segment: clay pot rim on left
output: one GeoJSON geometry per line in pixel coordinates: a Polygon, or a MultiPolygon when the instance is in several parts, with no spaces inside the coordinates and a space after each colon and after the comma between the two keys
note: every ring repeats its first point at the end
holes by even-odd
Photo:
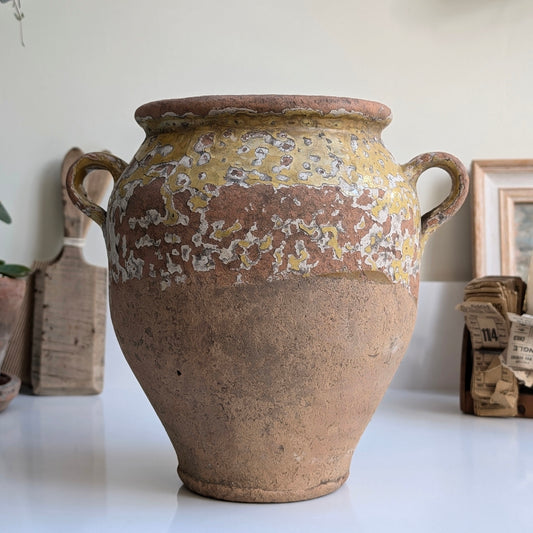
{"type": "Polygon", "coordinates": [[[0,412],[4,411],[8,406],[11,401],[17,396],[20,390],[21,385],[21,381],[19,377],[1,371],[0,376],[0,412]]]}

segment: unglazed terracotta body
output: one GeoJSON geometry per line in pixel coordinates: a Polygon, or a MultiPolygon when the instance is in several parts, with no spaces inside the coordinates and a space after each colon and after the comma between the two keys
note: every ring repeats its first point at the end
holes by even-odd
{"type": "Polygon", "coordinates": [[[17,319],[20,308],[22,304],[26,288],[26,278],[11,278],[0,275],[0,368],[1,368],[7,349],[11,335],[17,319]]]}
{"type": "Polygon", "coordinates": [[[110,305],[114,326],[124,354],[166,429],[178,455],[180,479],[192,490],[212,497],[240,501],[296,501],[329,493],[346,481],[353,450],[391,380],[409,342],[415,320],[421,250],[429,234],[458,210],[467,193],[468,178],[463,166],[450,154],[427,153],[399,166],[381,142],[380,132],[390,120],[390,109],[378,103],[343,98],[246,96],[242,97],[207,97],[156,102],[140,107],[135,116],[148,135],[130,165],[109,154],[87,154],[72,167],[68,184],[73,201],[103,227],[109,255],[110,305]],[[420,173],[434,165],[446,169],[452,178],[452,193],[439,207],[421,217],[415,186],[420,173]],[[91,168],[109,169],[117,181],[106,212],[87,199],[81,182],[91,168]]]}

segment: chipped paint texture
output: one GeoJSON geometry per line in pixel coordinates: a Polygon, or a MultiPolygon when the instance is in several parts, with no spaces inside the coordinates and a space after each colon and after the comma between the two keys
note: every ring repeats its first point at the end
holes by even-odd
{"type": "Polygon", "coordinates": [[[223,285],[281,279],[296,275],[305,276],[362,271],[380,271],[391,281],[405,285],[415,296],[418,288],[420,215],[416,193],[380,140],[381,124],[346,114],[324,115],[294,111],[281,114],[255,114],[243,112],[204,117],[173,117],[173,129],[169,131],[167,116],[161,133],[157,133],[157,118],[150,118],[149,135],[116,185],[109,204],[106,230],[112,282],[119,283],[146,275],[159,278],[161,289],[186,282],[196,273],[202,273],[223,285]]]}

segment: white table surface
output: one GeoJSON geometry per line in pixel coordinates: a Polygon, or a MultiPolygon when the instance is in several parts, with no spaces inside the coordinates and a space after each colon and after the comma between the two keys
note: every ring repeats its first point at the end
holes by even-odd
{"type": "Polygon", "coordinates": [[[176,457],[168,439],[146,398],[125,365],[113,377],[106,374],[107,384],[103,395],[87,397],[34,397],[20,394],[0,417],[0,531],[5,533],[42,532],[94,532],[117,531],[154,533],[161,532],[372,532],[473,532],[532,531],[531,508],[533,500],[533,419],[485,419],[461,414],[455,394],[389,390],[355,451],[349,480],[338,492],[312,501],[286,504],[241,504],[217,501],[197,496],[184,488],[176,474],[176,457]]]}

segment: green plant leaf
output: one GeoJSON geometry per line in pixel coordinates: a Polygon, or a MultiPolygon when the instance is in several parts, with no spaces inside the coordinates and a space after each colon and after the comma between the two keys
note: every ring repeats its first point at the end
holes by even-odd
{"type": "Polygon", "coordinates": [[[1,202],[0,203],[0,220],[9,224],[12,220],[9,214],[1,202]]]}
{"type": "Polygon", "coordinates": [[[0,264],[0,274],[12,278],[26,277],[30,273],[30,269],[22,265],[10,264],[0,264]]]}

